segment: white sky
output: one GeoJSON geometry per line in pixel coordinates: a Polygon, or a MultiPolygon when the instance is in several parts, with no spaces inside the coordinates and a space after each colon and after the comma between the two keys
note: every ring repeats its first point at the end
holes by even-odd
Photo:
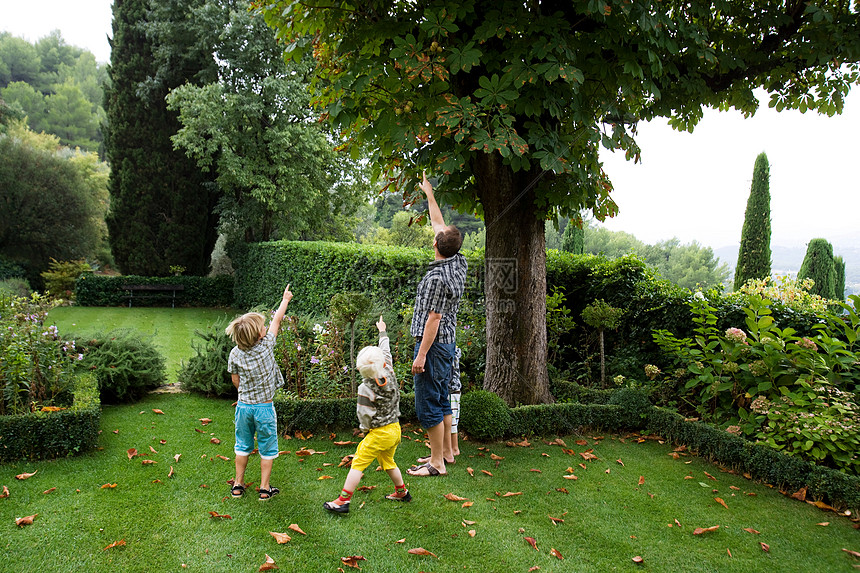
{"type": "MultiPolygon", "coordinates": [[[[860,246],[860,179],[858,175],[860,116],[860,85],[848,97],[843,115],[831,118],[812,113],[786,111],[778,113],[763,106],[754,117],[746,120],[737,112],[708,112],[692,134],[675,132],[662,120],[640,125],[638,141],[642,149],[642,164],[627,163],[622,156],[604,153],[605,168],[615,186],[614,196],[621,213],[604,225],[611,230],[629,232],[648,244],[677,237],[684,243],[696,242],[716,248],[739,243],[755,158],[763,150],[768,156],[771,172],[772,246],[802,246],[814,237],[825,237],[836,247],[860,246]]],[[[100,62],[109,62],[112,0],[0,0],[0,29],[34,42],[58,28],[67,43],[91,50],[100,62]]]]}

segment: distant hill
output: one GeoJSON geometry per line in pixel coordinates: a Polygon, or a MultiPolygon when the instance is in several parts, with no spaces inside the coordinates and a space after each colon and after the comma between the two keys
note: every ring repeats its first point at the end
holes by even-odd
{"type": "MultiPolygon", "coordinates": [[[[775,274],[788,274],[794,276],[798,272],[806,253],[806,246],[794,247],[772,246],[772,269],[775,274]]],[[[860,294],[860,247],[851,246],[849,247],[834,245],[834,255],[842,257],[846,264],[846,294],[860,294]]],[[[738,254],[739,246],[733,245],[714,249],[714,255],[731,268],[731,275],[733,279],[738,254]]]]}

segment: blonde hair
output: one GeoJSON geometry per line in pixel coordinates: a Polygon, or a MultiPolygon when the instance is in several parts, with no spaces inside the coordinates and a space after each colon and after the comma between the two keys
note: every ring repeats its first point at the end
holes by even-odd
{"type": "Polygon", "coordinates": [[[255,312],[250,312],[236,318],[226,327],[225,332],[240,349],[244,351],[250,350],[260,339],[260,332],[265,324],[265,318],[262,314],[255,312]]]}
{"type": "Polygon", "coordinates": [[[385,376],[385,358],[384,354],[380,348],[376,346],[366,346],[359,351],[356,360],[356,368],[364,378],[377,380],[385,376]]]}

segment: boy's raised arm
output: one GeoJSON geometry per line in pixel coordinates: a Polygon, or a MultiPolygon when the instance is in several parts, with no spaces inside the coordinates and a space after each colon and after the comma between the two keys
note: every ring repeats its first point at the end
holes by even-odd
{"type": "Polygon", "coordinates": [[[426,195],[428,202],[428,208],[430,217],[431,225],[433,229],[434,235],[440,232],[446,227],[443,216],[435,198],[433,191],[433,187],[426,177],[426,171],[422,171],[422,181],[419,187],[426,195]]]}
{"type": "Polygon", "coordinates": [[[288,284],[284,291],[281,303],[273,316],[269,326],[268,333],[273,334],[277,337],[281,322],[286,312],[287,307],[293,296],[293,294],[290,290],[290,285],[288,284]]]}

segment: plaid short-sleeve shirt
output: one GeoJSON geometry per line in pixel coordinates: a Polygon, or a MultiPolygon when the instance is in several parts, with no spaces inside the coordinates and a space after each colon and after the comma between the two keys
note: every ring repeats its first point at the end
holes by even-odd
{"type": "Polygon", "coordinates": [[[245,351],[235,347],[231,350],[228,361],[228,373],[239,375],[240,382],[238,390],[238,400],[246,404],[257,404],[272,401],[276,389],[284,385],[284,378],[274,358],[274,347],[276,339],[275,334],[267,333],[265,337],[249,350],[245,351]]]}
{"type": "Polygon", "coordinates": [[[418,286],[410,332],[413,337],[423,336],[424,329],[430,312],[435,312],[442,315],[437,335],[436,342],[443,343],[451,343],[455,342],[456,319],[461,297],[465,289],[465,284],[468,267],[465,257],[458,253],[451,257],[431,262],[428,271],[418,286]]]}

